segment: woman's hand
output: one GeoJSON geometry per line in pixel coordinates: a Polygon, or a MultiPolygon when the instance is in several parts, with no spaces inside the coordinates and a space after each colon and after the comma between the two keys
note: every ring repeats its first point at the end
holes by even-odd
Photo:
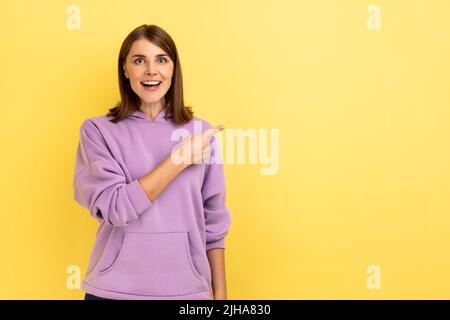
{"type": "Polygon", "coordinates": [[[207,130],[201,135],[195,137],[189,136],[182,141],[171,153],[171,155],[166,157],[156,168],[138,180],[151,201],[154,201],[173,179],[191,164],[200,162],[204,159],[209,159],[210,155],[209,149],[211,137],[215,134],[224,129],[224,126],[218,126],[207,130]]]}
{"type": "Polygon", "coordinates": [[[194,136],[190,135],[183,140],[180,145],[179,145],[172,151],[171,156],[173,162],[177,164],[181,164],[182,163],[188,165],[201,163],[202,161],[209,160],[210,156],[210,144],[212,136],[223,130],[225,127],[222,125],[221,125],[208,129],[203,134],[194,136]]]}

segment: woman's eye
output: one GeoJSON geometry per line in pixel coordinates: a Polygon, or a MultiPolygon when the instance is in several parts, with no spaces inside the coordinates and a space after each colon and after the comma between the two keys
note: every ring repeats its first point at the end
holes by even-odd
{"type": "Polygon", "coordinates": [[[157,60],[159,61],[163,60],[161,61],[165,62],[167,61],[165,58],[161,57],[157,60]]]}
{"type": "Polygon", "coordinates": [[[143,61],[143,59],[142,58],[139,58],[135,59],[134,63],[135,61],[135,63],[140,64],[139,61],[143,61]]]}

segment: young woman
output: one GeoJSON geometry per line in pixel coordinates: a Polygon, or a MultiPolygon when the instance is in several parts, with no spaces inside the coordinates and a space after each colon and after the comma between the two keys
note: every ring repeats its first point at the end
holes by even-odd
{"type": "Polygon", "coordinates": [[[230,212],[226,205],[225,179],[220,149],[214,136],[223,126],[214,127],[208,122],[193,115],[191,108],[184,105],[181,66],[176,47],[171,37],[160,27],[153,25],[143,25],[130,32],[121,46],[118,62],[119,84],[121,99],[106,115],[89,118],[82,123],[76,158],[74,180],[74,198],[100,222],[85,279],[81,285],[87,299],[227,299],[224,253],[225,240],[231,221],[230,212]]]}

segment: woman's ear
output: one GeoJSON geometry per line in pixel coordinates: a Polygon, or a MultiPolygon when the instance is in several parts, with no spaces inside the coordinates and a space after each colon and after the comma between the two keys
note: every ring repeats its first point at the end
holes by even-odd
{"type": "Polygon", "coordinates": [[[123,67],[123,71],[126,78],[128,78],[128,75],[126,71],[126,67],[124,65],[123,67]]]}

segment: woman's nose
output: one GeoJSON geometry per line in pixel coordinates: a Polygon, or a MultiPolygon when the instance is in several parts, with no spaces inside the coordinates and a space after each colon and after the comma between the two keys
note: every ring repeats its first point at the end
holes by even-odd
{"type": "Polygon", "coordinates": [[[149,62],[147,65],[146,73],[149,74],[154,74],[155,72],[155,67],[152,62],[149,62]]]}

